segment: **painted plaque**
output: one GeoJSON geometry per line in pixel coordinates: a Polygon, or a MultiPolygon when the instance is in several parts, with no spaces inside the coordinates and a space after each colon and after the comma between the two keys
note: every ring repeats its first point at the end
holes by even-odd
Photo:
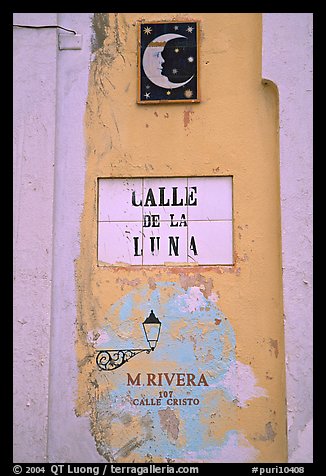
{"type": "Polygon", "coordinates": [[[198,22],[140,22],[139,27],[138,58],[139,87],[138,92],[138,103],[177,102],[199,102],[198,67],[198,37],[199,33],[198,22]]]}
{"type": "Polygon", "coordinates": [[[98,214],[98,260],[100,264],[119,265],[123,264],[134,265],[194,264],[209,265],[233,265],[232,176],[223,177],[202,177],[109,179],[101,178],[98,184],[99,199],[98,214]]]}

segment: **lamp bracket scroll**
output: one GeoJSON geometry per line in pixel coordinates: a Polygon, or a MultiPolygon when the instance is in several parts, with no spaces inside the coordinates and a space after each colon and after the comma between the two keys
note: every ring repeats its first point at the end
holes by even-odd
{"type": "Polygon", "coordinates": [[[97,349],[96,362],[99,369],[105,371],[109,371],[117,369],[127,362],[132,358],[140,353],[145,352],[148,354],[155,349],[159,339],[161,323],[152,310],[149,315],[142,324],[146,339],[149,345],[149,347],[142,349],[97,349]]]}

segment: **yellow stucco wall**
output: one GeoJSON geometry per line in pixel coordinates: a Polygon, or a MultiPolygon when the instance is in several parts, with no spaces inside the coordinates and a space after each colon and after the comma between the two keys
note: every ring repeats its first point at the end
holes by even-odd
{"type": "MultiPolygon", "coordinates": [[[[79,368],[79,380],[76,413],[89,416],[93,435],[99,452],[109,461],[123,462],[212,461],[285,462],[287,457],[286,438],[285,383],[282,297],[279,186],[278,96],[273,84],[261,81],[262,14],[167,14],[131,14],[95,14],[94,29],[96,37],[94,57],[91,65],[85,122],[86,162],[85,199],[80,231],[81,251],[76,264],[76,281],[78,309],[76,350],[79,368]],[[97,178],[102,177],[159,177],[222,176],[233,176],[233,233],[235,262],[233,266],[123,266],[119,267],[97,266],[97,178]],[[154,290],[163,304],[181,294],[203,299],[208,307],[222,313],[224,325],[232,329],[225,337],[224,357],[231,360],[230,346],[234,354],[232,381],[235,398],[217,386],[202,391],[200,405],[193,411],[194,425],[202,431],[200,449],[198,441],[192,444],[181,408],[149,408],[141,414],[127,402],[131,389],[127,384],[126,374],[181,371],[172,357],[153,368],[154,354],[137,356],[119,370],[103,373],[95,365],[96,341],[101,329],[109,324],[119,333],[121,303],[128,298],[133,305],[130,320],[144,319],[141,310],[142,301],[150,301],[154,290]],[[174,20],[200,20],[200,104],[137,104],[137,21],[174,20]]],[[[203,322],[199,340],[191,336],[192,328],[185,321],[177,321],[171,330],[171,337],[177,342],[188,339],[197,354],[205,355],[205,333],[218,332],[220,318],[203,322]]],[[[157,396],[159,390],[171,390],[171,388],[146,388],[146,396],[157,396]]]]}

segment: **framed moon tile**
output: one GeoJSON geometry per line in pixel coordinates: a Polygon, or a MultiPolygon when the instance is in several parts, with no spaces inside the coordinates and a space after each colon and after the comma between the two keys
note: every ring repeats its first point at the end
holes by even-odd
{"type": "Polygon", "coordinates": [[[167,102],[199,102],[199,53],[198,49],[199,39],[199,23],[195,21],[177,21],[173,22],[138,22],[138,96],[137,100],[139,104],[167,102]]]}

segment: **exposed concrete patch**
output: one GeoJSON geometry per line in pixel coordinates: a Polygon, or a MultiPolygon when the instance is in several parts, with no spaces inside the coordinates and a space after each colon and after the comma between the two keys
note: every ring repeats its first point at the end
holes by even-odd
{"type": "Polygon", "coordinates": [[[183,289],[187,290],[189,287],[193,287],[197,286],[206,298],[208,298],[211,294],[213,286],[213,282],[212,278],[205,278],[203,275],[199,274],[190,275],[180,274],[180,283],[183,289]]]}
{"type": "Polygon", "coordinates": [[[271,421],[265,424],[265,434],[263,435],[259,435],[255,438],[261,441],[273,441],[273,443],[276,436],[276,432],[273,430],[271,421]]]}
{"type": "Polygon", "coordinates": [[[105,39],[107,35],[107,29],[109,25],[108,18],[107,14],[103,13],[94,13],[92,20],[92,27],[94,34],[91,40],[92,53],[103,47],[105,39]]]}
{"type": "Polygon", "coordinates": [[[135,449],[141,446],[143,442],[137,439],[139,438],[135,437],[128,441],[128,443],[123,446],[114,456],[118,459],[121,457],[126,457],[135,449]]]}
{"type": "Polygon", "coordinates": [[[187,128],[191,120],[191,114],[194,114],[194,111],[186,110],[184,112],[184,127],[187,128]]]}
{"type": "Polygon", "coordinates": [[[175,412],[169,408],[167,408],[167,409],[159,411],[160,422],[162,429],[166,432],[168,436],[172,441],[176,441],[178,439],[179,433],[179,420],[175,414],[175,412]]]}
{"type": "Polygon", "coordinates": [[[148,282],[150,289],[154,290],[155,288],[156,290],[156,285],[155,281],[153,277],[149,277],[148,280],[148,282]]]}
{"type": "Polygon", "coordinates": [[[273,340],[275,339],[270,338],[270,344],[271,346],[274,350],[275,357],[277,358],[279,354],[278,344],[278,340],[273,340]]]}
{"type": "Polygon", "coordinates": [[[124,286],[126,285],[129,286],[134,287],[140,284],[140,279],[138,278],[132,279],[134,280],[129,280],[126,278],[122,278],[118,277],[116,280],[117,283],[121,283],[121,290],[124,290],[124,286]]]}

